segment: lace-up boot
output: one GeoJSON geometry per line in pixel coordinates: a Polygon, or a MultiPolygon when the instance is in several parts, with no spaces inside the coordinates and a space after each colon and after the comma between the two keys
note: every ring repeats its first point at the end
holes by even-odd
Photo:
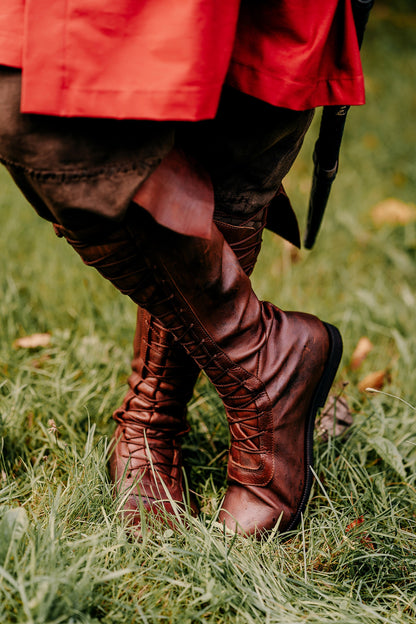
{"type": "Polygon", "coordinates": [[[342,344],[338,330],[310,315],[294,312],[283,312],[271,304],[257,299],[236,257],[217,228],[213,226],[211,240],[180,235],[160,226],[146,213],[135,210],[129,212],[123,225],[100,241],[69,232],[65,233],[86,264],[92,265],[121,291],[152,313],[173,335],[210,379],[222,398],[230,425],[231,443],[228,470],[229,488],[219,517],[227,527],[248,534],[258,535],[278,525],[282,532],[295,527],[307,503],[312,482],[311,476],[313,428],[316,411],[325,401],[341,358],[342,344]]]}
{"type": "MultiPolygon", "coordinates": [[[[122,406],[112,415],[118,424],[113,439],[113,447],[109,463],[111,479],[117,484],[117,492],[128,492],[124,505],[124,513],[134,514],[139,504],[138,493],[145,507],[155,507],[161,500],[166,511],[172,511],[169,498],[178,503],[184,501],[185,496],[183,484],[181,437],[190,430],[186,418],[186,409],[199,373],[199,368],[179,343],[175,342],[173,335],[162,326],[154,316],[139,307],[134,342],[134,357],[132,361],[132,373],[129,379],[130,390],[126,394],[122,406]]],[[[215,222],[234,251],[244,271],[250,275],[254,267],[261,245],[262,232],[265,225],[267,209],[262,210],[236,225],[217,218],[215,222]]],[[[192,513],[198,512],[196,504],[192,496],[190,501],[192,513]]]]}

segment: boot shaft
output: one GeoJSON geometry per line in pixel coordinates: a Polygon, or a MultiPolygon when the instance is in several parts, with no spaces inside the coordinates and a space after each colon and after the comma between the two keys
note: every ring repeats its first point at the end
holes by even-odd
{"type": "MultiPolygon", "coordinates": [[[[120,420],[123,411],[131,410],[136,412],[138,417],[143,420],[145,410],[153,409],[154,413],[152,419],[164,422],[173,416],[172,435],[174,435],[180,420],[186,418],[186,406],[192,396],[194,386],[199,373],[199,369],[183,348],[155,317],[139,307],[137,313],[136,329],[134,339],[134,356],[132,362],[132,373],[129,378],[130,392],[126,395],[122,408],[116,412],[115,417],[120,420]],[[159,415],[156,419],[156,412],[166,413],[165,416],[159,415]]],[[[236,255],[243,270],[248,274],[252,273],[261,245],[262,232],[265,224],[267,209],[262,209],[259,213],[238,225],[228,223],[223,219],[215,222],[236,255]]]]}

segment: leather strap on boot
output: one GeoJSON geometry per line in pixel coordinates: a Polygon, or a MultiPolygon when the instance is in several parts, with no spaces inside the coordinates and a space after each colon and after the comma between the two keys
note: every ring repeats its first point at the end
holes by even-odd
{"type": "MultiPolygon", "coordinates": [[[[109,464],[111,478],[117,485],[117,492],[129,492],[123,507],[124,513],[133,513],[138,507],[137,487],[144,505],[150,507],[158,500],[165,500],[164,508],[168,508],[167,493],[172,500],[182,503],[184,498],[180,437],[189,430],[186,419],[186,406],[191,397],[199,369],[179,345],[172,345],[173,337],[149,314],[139,307],[134,345],[133,371],[129,379],[130,389],[124,398],[123,405],[112,415],[118,423],[114,436],[114,442],[109,464]]],[[[198,511],[195,503],[191,498],[191,507],[194,514],[198,511]]]]}

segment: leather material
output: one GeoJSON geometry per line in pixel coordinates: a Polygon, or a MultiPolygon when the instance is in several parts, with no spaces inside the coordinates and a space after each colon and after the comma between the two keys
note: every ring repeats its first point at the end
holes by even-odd
{"type": "Polygon", "coordinates": [[[214,209],[214,192],[211,181],[207,173],[194,159],[190,159],[180,148],[173,148],[152,173],[139,187],[132,200],[148,211],[159,224],[184,234],[205,238],[209,238],[214,209]]]}
{"type": "Polygon", "coordinates": [[[298,362],[295,372],[283,371],[281,377],[283,388],[275,387],[280,397],[274,408],[273,425],[268,437],[273,439],[273,450],[268,459],[269,463],[273,462],[273,477],[267,487],[261,487],[241,466],[235,467],[231,460],[229,474],[230,486],[227,491],[219,518],[229,527],[241,533],[260,535],[278,525],[281,533],[296,527],[307,504],[313,480],[311,469],[313,465],[313,438],[315,415],[318,408],[323,406],[337,369],[342,352],[342,341],[337,328],[319,322],[315,317],[296,313],[285,313],[294,330],[298,326],[300,343],[304,342],[303,349],[307,357],[298,362]],[[290,373],[290,390],[284,387],[290,373]],[[304,332],[309,327],[309,338],[304,332]],[[328,353],[323,347],[328,343],[328,353]],[[311,344],[311,332],[315,338],[311,344]],[[306,371],[307,378],[301,378],[306,371]]]}
{"type": "Polygon", "coordinates": [[[229,471],[230,486],[223,504],[219,519],[233,530],[256,535],[271,529],[278,523],[281,531],[294,528],[306,503],[310,489],[309,471],[311,426],[316,410],[327,394],[341,356],[341,341],[334,347],[326,326],[316,317],[299,313],[284,312],[269,303],[258,300],[236,257],[217,228],[213,224],[211,240],[182,236],[159,226],[146,214],[139,216],[135,212],[128,215],[124,227],[110,235],[100,246],[76,238],[72,243],[86,263],[92,265],[121,291],[148,310],[169,330],[211,380],[223,401],[230,424],[231,440],[229,471]]]}
{"type": "MultiPolygon", "coordinates": [[[[113,439],[113,447],[109,462],[110,477],[117,486],[117,492],[126,494],[123,511],[133,517],[140,507],[140,498],[145,508],[155,511],[158,506],[171,511],[170,499],[180,504],[185,500],[182,467],[181,436],[189,430],[186,420],[186,407],[191,397],[200,370],[179,343],[175,343],[174,338],[152,315],[139,307],[134,342],[134,357],[132,361],[132,373],[129,379],[130,389],[126,395],[122,405],[113,415],[118,424],[113,439]]],[[[261,245],[261,239],[267,212],[264,208],[248,222],[235,225],[217,221],[218,226],[234,250],[241,265],[247,274],[252,273],[261,245]]],[[[198,509],[195,500],[190,498],[191,510],[195,515],[198,509]]],[[[137,513],[136,523],[140,520],[137,513]]]]}
{"type": "MultiPolygon", "coordinates": [[[[175,345],[172,336],[146,311],[139,307],[134,342],[134,356],[129,383],[130,389],[125,396],[122,406],[112,415],[118,424],[113,437],[113,447],[109,462],[110,477],[117,486],[117,491],[127,493],[122,510],[130,513],[140,508],[140,498],[147,509],[161,502],[163,508],[171,507],[170,499],[180,504],[185,501],[182,468],[181,436],[189,430],[186,419],[186,406],[192,395],[193,388],[199,373],[198,368],[179,345],[175,345]]],[[[197,509],[195,501],[191,500],[191,510],[196,515],[197,509]]]]}
{"type": "Polygon", "coordinates": [[[298,248],[301,249],[301,242],[298,221],[289,198],[286,193],[283,186],[281,185],[278,192],[270,202],[269,207],[266,227],[271,231],[283,238],[298,248]]]}

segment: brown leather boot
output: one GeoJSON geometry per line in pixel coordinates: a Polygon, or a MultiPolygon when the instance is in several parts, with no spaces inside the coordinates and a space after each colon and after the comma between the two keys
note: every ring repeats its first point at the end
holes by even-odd
{"type": "MultiPolygon", "coordinates": [[[[110,475],[118,493],[127,493],[123,507],[124,513],[134,516],[139,506],[139,498],[148,509],[161,500],[165,509],[172,512],[170,498],[181,505],[185,499],[182,468],[181,436],[189,430],[186,418],[186,406],[192,395],[193,388],[200,371],[193,361],[179,345],[174,343],[173,336],[150,314],[139,306],[134,344],[134,358],[132,362],[132,373],[129,378],[130,389],[127,393],[121,407],[112,414],[118,424],[113,437],[113,444],[109,462],[110,475]]],[[[192,513],[197,514],[197,507],[193,499],[190,499],[192,513]]],[[[139,521],[139,515],[134,520],[139,521]]]]}
{"type": "MultiPolygon", "coordinates": [[[[126,394],[122,406],[112,415],[118,423],[113,439],[113,446],[109,462],[110,476],[117,485],[117,492],[127,492],[123,509],[125,513],[133,516],[139,505],[139,497],[145,507],[154,509],[163,501],[162,505],[167,511],[172,512],[172,505],[167,496],[178,504],[185,500],[182,467],[181,436],[190,430],[186,420],[186,409],[200,370],[191,358],[169,332],[149,313],[139,307],[134,342],[134,357],[132,363],[132,373],[129,379],[130,390],[126,394]]],[[[265,223],[267,210],[263,209],[238,225],[229,224],[219,220],[215,221],[236,254],[244,271],[250,275],[260,250],[262,233],[265,223]]],[[[192,512],[197,513],[196,503],[191,496],[190,501],[192,512]]],[[[137,513],[136,522],[140,521],[137,513]]]]}
{"type": "Polygon", "coordinates": [[[92,265],[121,291],[152,313],[169,330],[212,381],[224,403],[230,425],[231,443],[228,473],[230,484],[219,518],[226,526],[244,533],[258,535],[278,525],[281,532],[296,527],[310,494],[314,419],[318,408],[323,405],[338,367],[342,350],[341,337],[335,328],[308,314],[281,311],[271,304],[257,299],[236,257],[217,228],[213,226],[211,239],[207,240],[179,235],[158,225],[149,215],[135,208],[129,212],[123,226],[100,241],[82,235],[65,233],[86,264],[92,265]]]}

